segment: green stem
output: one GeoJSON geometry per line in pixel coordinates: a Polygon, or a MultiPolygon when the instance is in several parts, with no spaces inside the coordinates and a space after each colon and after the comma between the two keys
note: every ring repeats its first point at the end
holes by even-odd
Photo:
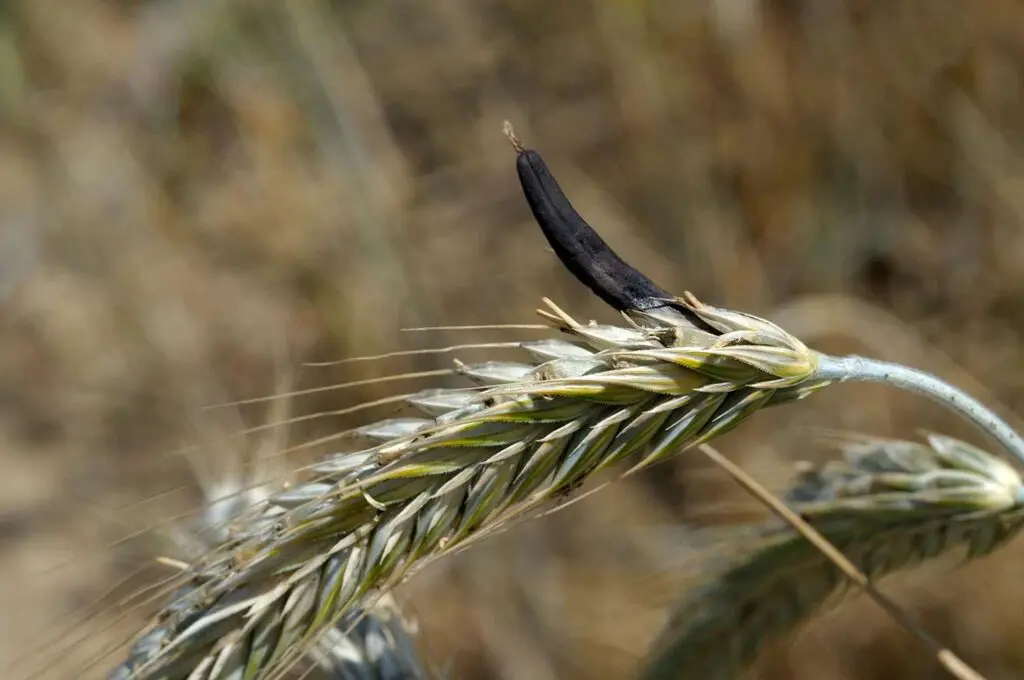
{"type": "Polygon", "coordinates": [[[937,402],[971,422],[980,430],[997,442],[1020,462],[1024,464],[1024,439],[993,411],[966,393],[929,373],[901,365],[857,356],[835,357],[822,354],[819,358],[819,364],[815,375],[816,379],[841,382],[874,382],[886,384],[925,396],[937,402]]]}

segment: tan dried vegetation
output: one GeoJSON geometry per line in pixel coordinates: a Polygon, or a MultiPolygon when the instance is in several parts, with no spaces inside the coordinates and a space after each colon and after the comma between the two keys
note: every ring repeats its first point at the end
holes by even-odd
{"type": "MultiPolygon", "coordinates": [[[[375,362],[301,368],[287,389],[274,376],[301,363],[413,348],[519,340],[531,331],[395,331],[425,324],[531,323],[538,299],[548,295],[580,319],[616,320],[546,253],[516,186],[507,147],[495,134],[506,117],[553,162],[575,203],[626,259],[669,288],[772,319],[806,343],[837,352],[854,350],[932,370],[1010,414],[1024,407],[1018,374],[1024,194],[1018,186],[1022,10],[1014,3],[704,1],[700,2],[298,2],[15,0],[0,7],[0,445],[0,664],[12,678],[102,677],[163,601],[152,588],[180,573],[162,555],[179,519],[191,519],[204,500],[192,467],[205,465],[201,480],[248,479],[235,465],[253,451],[292,470],[335,448],[335,442],[280,452],[377,418],[345,410],[406,388],[374,381],[382,375],[450,369],[449,354],[398,355],[375,362]],[[311,390],[281,402],[202,408],[278,392],[311,390]]],[[[715,528],[762,519],[765,511],[694,450],[427,567],[396,594],[418,622],[421,651],[458,678],[631,678],[671,605],[730,554],[715,528]]],[[[1017,541],[961,569],[926,568],[883,587],[921,625],[991,680],[1024,673],[1021,549],[1017,541]]],[[[832,460],[809,430],[823,428],[916,439],[916,427],[967,439],[974,434],[929,403],[876,386],[849,386],[754,418],[718,445],[771,490],[785,490],[795,460],[832,460]]],[[[938,661],[859,596],[804,629],[794,642],[763,649],[757,667],[764,677],[865,680],[888,677],[942,677],[938,661]]],[[[513,350],[460,351],[464,361],[514,357],[513,350]]],[[[436,377],[410,382],[409,391],[450,383],[436,377]]]]}

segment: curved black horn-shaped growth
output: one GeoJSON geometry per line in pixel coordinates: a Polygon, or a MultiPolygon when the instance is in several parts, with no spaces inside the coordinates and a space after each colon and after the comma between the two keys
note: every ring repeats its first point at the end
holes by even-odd
{"type": "Polygon", "coordinates": [[[506,131],[517,153],[517,171],[524,194],[536,220],[558,257],[571,273],[609,305],[619,311],[648,310],[660,307],[679,307],[672,302],[674,297],[643,274],[622,260],[578,213],[563,192],[546,164],[538,152],[524,148],[506,123],[506,131]]]}
{"type": "Polygon", "coordinates": [[[542,158],[536,151],[524,149],[518,153],[517,171],[526,198],[535,218],[558,257],[574,276],[616,310],[645,309],[666,305],[671,295],[622,260],[575,210],[559,186],[542,158]]]}

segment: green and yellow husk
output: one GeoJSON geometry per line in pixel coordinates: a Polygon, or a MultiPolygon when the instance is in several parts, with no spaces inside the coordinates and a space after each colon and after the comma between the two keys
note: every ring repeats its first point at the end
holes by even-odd
{"type": "Polygon", "coordinates": [[[112,677],[173,680],[239,677],[253,680],[278,676],[339,620],[408,575],[419,565],[504,524],[542,503],[558,502],[597,471],[620,466],[645,466],[726,432],[766,406],[802,398],[822,385],[813,381],[815,354],[775,325],[752,316],[708,307],[689,297],[678,303],[713,331],[698,328],[673,311],[629,312],[630,326],[580,324],[553,305],[542,314],[567,338],[521,343],[529,363],[457,364],[461,373],[481,387],[477,391],[432,390],[412,396],[408,403],[430,417],[394,419],[363,428],[360,434],[375,443],[364,451],[327,458],[314,469],[317,477],[251,508],[234,524],[245,529],[192,566],[186,582],[112,677]]]}

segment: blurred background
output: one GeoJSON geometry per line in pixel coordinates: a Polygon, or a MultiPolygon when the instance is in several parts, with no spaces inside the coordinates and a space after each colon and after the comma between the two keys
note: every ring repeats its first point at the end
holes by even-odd
{"type": "MultiPolygon", "coordinates": [[[[521,337],[509,332],[398,332],[408,326],[531,322],[541,296],[549,296],[578,318],[616,318],[561,268],[529,216],[501,124],[508,118],[527,145],[540,149],[577,207],[621,255],[670,290],[771,318],[819,350],[860,352],[934,371],[1009,415],[1024,413],[1020,334],[1024,324],[1024,6],[1009,0],[616,0],[347,0],[5,0],[0,7],[0,661],[12,678],[102,677],[114,648],[143,625],[158,603],[133,594],[171,573],[156,563],[173,520],[201,499],[191,464],[228,479],[247,456],[336,431],[354,421],[329,415],[245,434],[278,418],[328,412],[401,390],[392,384],[323,391],[288,400],[210,409],[210,405],[394,373],[445,367],[450,358],[433,355],[316,369],[302,363],[416,347],[521,337]]],[[[399,593],[418,626],[423,655],[460,680],[628,678],[688,577],[700,578],[698,550],[688,550],[688,529],[748,521],[759,513],[745,496],[694,456],[683,457],[542,520],[518,527],[426,570],[399,593]]],[[[964,569],[917,573],[886,588],[932,632],[992,680],[1024,674],[1024,550],[1019,542],[964,569]]],[[[816,427],[913,437],[924,427],[977,441],[972,432],[930,404],[876,387],[848,385],[793,407],[766,412],[720,442],[720,449],[773,489],[784,488],[795,460],[835,455],[816,442],[816,427]]],[[[945,678],[927,653],[868,604],[855,601],[764,655],[760,678],[945,678]]]]}

